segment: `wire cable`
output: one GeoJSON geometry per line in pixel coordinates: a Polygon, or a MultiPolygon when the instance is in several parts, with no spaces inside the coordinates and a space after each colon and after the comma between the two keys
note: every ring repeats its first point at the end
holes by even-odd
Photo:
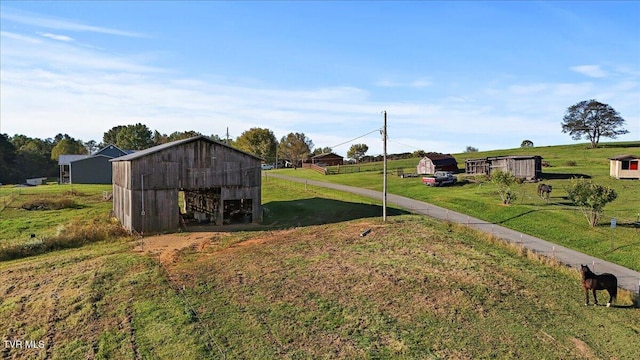
{"type": "Polygon", "coordinates": [[[381,131],[380,127],[369,132],[352,139],[336,145],[330,147],[332,148],[332,149],[349,143],[354,141],[358,139],[366,136],[375,132],[377,132],[381,131]]]}

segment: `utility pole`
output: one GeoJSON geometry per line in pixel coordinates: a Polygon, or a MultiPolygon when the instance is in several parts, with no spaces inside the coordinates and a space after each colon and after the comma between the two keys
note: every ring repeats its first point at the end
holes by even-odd
{"type": "Polygon", "coordinates": [[[227,126],[226,131],[226,145],[229,145],[229,130],[227,126]]]}
{"type": "Polygon", "coordinates": [[[384,118],[384,125],[382,133],[383,139],[383,222],[386,222],[387,214],[387,112],[383,110],[384,118]]]}

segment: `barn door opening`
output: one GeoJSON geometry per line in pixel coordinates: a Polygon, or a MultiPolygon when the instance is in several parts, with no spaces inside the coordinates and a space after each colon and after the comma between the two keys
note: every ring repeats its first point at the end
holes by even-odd
{"type": "Polygon", "coordinates": [[[220,205],[221,193],[221,187],[213,187],[215,188],[199,189],[195,190],[191,189],[182,189],[178,194],[180,213],[185,225],[196,223],[200,224],[207,223],[216,223],[217,216],[220,205]]]}
{"type": "Polygon", "coordinates": [[[223,224],[231,224],[250,223],[253,221],[252,216],[252,199],[240,199],[238,200],[224,200],[223,219],[223,224]]]}

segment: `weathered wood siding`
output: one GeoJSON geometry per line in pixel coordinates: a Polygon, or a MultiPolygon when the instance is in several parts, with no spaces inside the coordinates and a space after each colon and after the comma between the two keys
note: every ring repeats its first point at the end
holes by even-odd
{"type": "Polygon", "coordinates": [[[114,214],[127,229],[142,232],[156,232],[173,231],[179,229],[179,214],[178,191],[182,189],[192,190],[209,189],[221,186],[221,199],[252,199],[253,221],[261,221],[261,159],[241,152],[219,143],[199,137],[197,140],[179,143],[144,155],[125,160],[114,159],[113,164],[113,176],[114,214]]]}
{"type": "Polygon", "coordinates": [[[491,175],[494,171],[499,170],[509,173],[519,178],[530,180],[541,177],[542,171],[542,158],[539,156],[502,156],[498,157],[491,157],[484,159],[469,159],[465,160],[465,173],[470,174],[483,174],[491,175]]]}
{"type": "Polygon", "coordinates": [[[527,158],[509,157],[504,157],[502,158],[491,159],[491,173],[498,170],[512,174],[516,177],[529,180],[537,178],[541,173],[541,164],[540,157],[527,158]]]}
{"type": "Polygon", "coordinates": [[[465,173],[467,174],[476,175],[480,174],[485,175],[489,175],[490,171],[490,164],[487,159],[469,159],[465,161],[465,173]]]}

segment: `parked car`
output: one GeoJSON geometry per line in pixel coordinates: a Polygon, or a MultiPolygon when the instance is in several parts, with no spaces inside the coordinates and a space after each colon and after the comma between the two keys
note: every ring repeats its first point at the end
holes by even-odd
{"type": "Polygon", "coordinates": [[[457,179],[453,172],[445,171],[437,171],[431,176],[427,176],[423,177],[422,181],[425,185],[430,186],[437,186],[452,185],[456,183],[457,179]]]}
{"type": "Polygon", "coordinates": [[[274,168],[274,166],[270,164],[261,164],[262,171],[263,170],[270,170],[274,168]]]}

